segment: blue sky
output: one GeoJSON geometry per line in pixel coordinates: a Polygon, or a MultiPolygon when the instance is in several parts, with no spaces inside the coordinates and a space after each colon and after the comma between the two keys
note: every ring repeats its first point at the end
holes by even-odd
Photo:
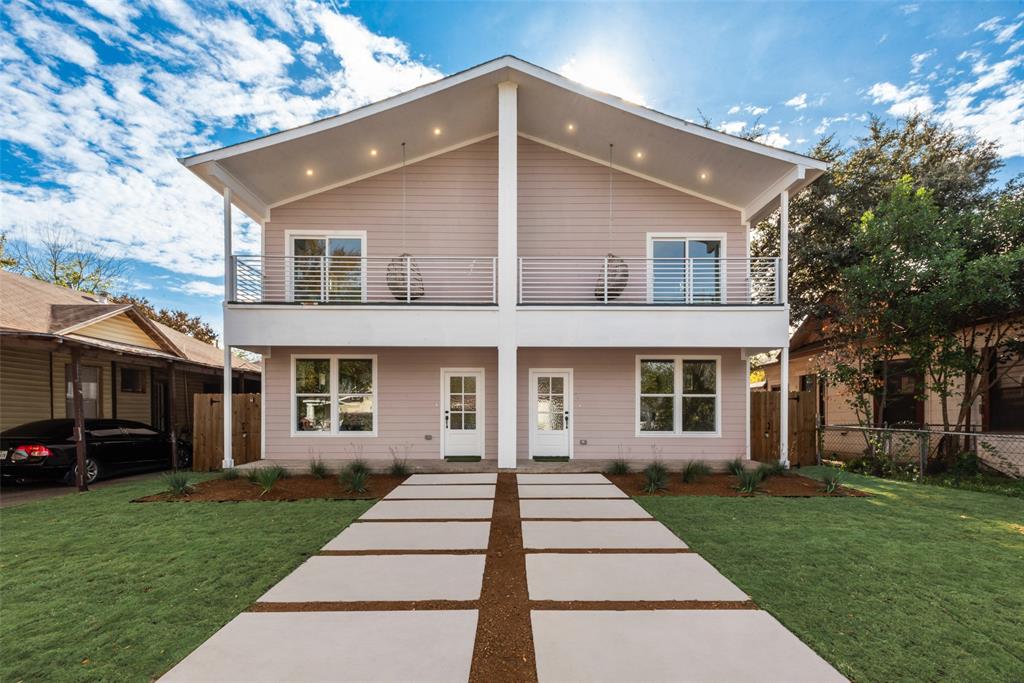
{"type": "MultiPolygon", "coordinates": [[[[219,197],[178,165],[175,158],[332,115],[504,54],[513,54],[593,86],[693,121],[704,115],[730,133],[759,121],[764,142],[802,152],[823,134],[833,133],[846,144],[861,132],[868,113],[894,118],[918,110],[999,144],[1006,164],[1001,181],[1024,171],[1024,3],[539,3],[343,2],[331,0],[247,0],[237,3],[164,0],[2,1],[0,56],[4,63],[0,78],[0,228],[30,244],[50,222],[70,226],[84,243],[127,259],[132,269],[121,287],[165,305],[197,312],[220,329],[221,218],[219,197]]],[[[249,251],[258,244],[259,228],[241,218],[236,225],[236,243],[249,251]]]]}

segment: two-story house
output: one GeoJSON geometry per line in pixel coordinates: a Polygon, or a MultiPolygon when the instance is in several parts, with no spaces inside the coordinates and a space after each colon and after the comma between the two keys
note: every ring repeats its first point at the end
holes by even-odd
{"type": "Polygon", "coordinates": [[[827,169],[822,161],[722,133],[587,88],[543,68],[506,56],[348,113],[185,159],[182,163],[224,196],[225,260],[224,344],[262,353],[264,360],[264,456],[266,460],[306,458],[484,458],[507,468],[530,458],[706,460],[719,462],[749,455],[749,356],[780,347],[786,364],[789,323],[786,284],[788,200],[827,169]],[[783,225],[780,255],[750,257],[750,226],[777,209],[783,225]],[[232,254],[232,208],[238,208],[262,225],[262,251],[256,255],[232,254]]]}

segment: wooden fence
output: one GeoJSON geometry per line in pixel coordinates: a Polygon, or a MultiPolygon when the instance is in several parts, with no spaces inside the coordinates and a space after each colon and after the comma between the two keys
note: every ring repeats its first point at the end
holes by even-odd
{"type": "MultiPolygon", "coordinates": [[[[194,400],[193,471],[208,471],[220,469],[223,461],[223,415],[222,394],[194,394],[194,400]]],[[[232,453],[235,464],[242,464],[260,459],[261,445],[261,394],[234,394],[232,398],[232,430],[233,436],[232,453]]]]}
{"type": "MultiPolygon", "coordinates": [[[[751,459],[761,462],[774,462],[778,460],[779,450],[780,406],[780,391],[755,391],[750,393],[751,403],[751,459]]],[[[816,408],[814,391],[790,392],[789,399],[789,460],[792,465],[816,465],[816,408]]]]}

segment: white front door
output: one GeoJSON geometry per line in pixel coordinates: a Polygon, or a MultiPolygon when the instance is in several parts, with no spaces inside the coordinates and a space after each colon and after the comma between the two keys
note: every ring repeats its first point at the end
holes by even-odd
{"type": "Polygon", "coordinates": [[[443,431],[442,456],[484,456],[484,373],[482,369],[442,369],[442,409],[443,431]]]}
{"type": "Polygon", "coordinates": [[[531,369],[529,374],[530,382],[530,457],[571,457],[571,441],[570,412],[572,403],[571,370],[555,370],[531,369]]]}

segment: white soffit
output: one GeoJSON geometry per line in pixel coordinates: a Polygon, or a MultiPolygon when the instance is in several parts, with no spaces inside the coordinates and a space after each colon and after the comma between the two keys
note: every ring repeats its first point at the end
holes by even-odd
{"type": "Polygon", "coordinates": [[[185,159],[181,162],[218,191],[231,185],[236,206],[261,222],[267,219],[271,208],[330,188],[392,169],[401,164],[403,140],[410,163],[491,136],[497,131],[497,83],[511,79],[519,84],[519,132],[595,160],[607,161],[610,142],[614,145],[614,166],[738,210],[742,220],[758,220],[775,207],[780,189],[797,191],[823,173],[827,164],[804,156],[736,138],[586,88],[559,75],[513,57],[503,57],[391,98],[332,118],[185,159]]]}

